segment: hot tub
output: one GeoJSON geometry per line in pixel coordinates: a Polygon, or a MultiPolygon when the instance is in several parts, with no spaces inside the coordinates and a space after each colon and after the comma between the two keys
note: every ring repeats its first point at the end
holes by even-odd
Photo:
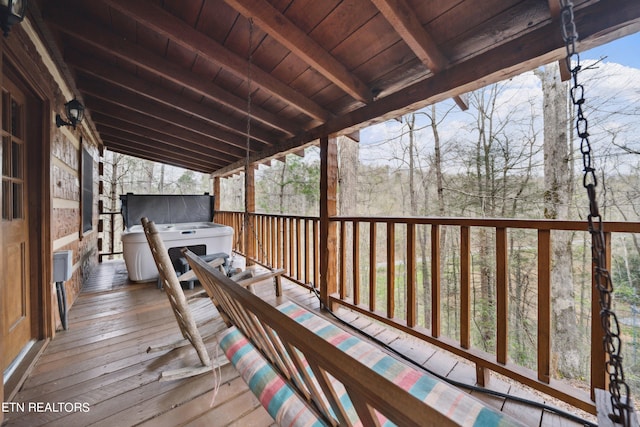
{"type": "MultiPolygon", "coordinates": [[[[221,253],[231,255],[233,240],[233,228],[224,225],[211,222],[198,222],[194,223],[162,224],[155,225],[172,259],[175,259],[181,248],[188,247],[199,255],[221,253]]],[[[123,255],[130,280],[136,282],[150,281],[158,278],[158,271],[142,227],[138,224],[130,227],[122,233],[123,255]]]]}
{"type": "Polygon", "coordinates": [[[141,218],[145,217],[154,222],[177,271],[182,248],[187,247],[198,255],[216,254],[223,253],[231,257],[234,231],[231,227],[212,222],[214,217],[214,196],[206,193],[202,195],[160,195],[128,193],[120,196],[122,214],[126,230],[121,235],[123,247],[123,255],[130,280],[137,282],[155,280],[159,275],[141,224],[141,218]]]}

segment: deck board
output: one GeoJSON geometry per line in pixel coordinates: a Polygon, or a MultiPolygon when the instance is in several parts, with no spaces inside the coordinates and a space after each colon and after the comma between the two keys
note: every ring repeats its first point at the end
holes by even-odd
{"type": "MultiPolygon", "coordinates": [[[[127,281],[123,262],[105,262],[98,267],[69,311],[69,330],[59,332],[45,350],[13,401],[27,404],[31,402],[85,402],[91,407],[88,413],[50,412],[7,412],[3,426],[146,426],[252,426],[263,427],[275,426],[274,422],[230,364],[221,367],[222,383],[211,407],[214,386],[213,373],[176,381],[158,382],[159,374],[165,370],[198,365],[197,355],[190,346],[170,351],[147,353],[147,347],[166,344],[179,340],[181,336],[165,295],[154,282],[132,284],[127,281]]],[[[468,383],[475,382],[475,368],[462,360],[414,338],[390,329],[358,313],[341,308],[336,311],[340,318],[372,335],[424,366],[442,375],[468,383]]],[[[580,425],[549,413],[514,402],[472,391],[472,395],[492,406],[517,417],[528,425],[572,427],[580,425]]],[[[196,298],[189,303],[211,357],[221,356],[213,333],[225,327],[208,298],[196,298]]],[[[320,303],[313,292],[286,281],[283,285],[285,296],[318,312],[320,303]]],[[[527,394],[510,383],[492,375],[490,386],[499,391],[520,395],[527,394]]],[[[268,282],[255,286],[255,292],[268,302],[277,304],[272,284],[268,282]]]]}

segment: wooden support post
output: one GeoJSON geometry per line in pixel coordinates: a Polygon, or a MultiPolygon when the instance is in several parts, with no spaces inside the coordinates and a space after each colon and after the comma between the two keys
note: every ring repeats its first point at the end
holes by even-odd
{"type": "Polygon", "coordinates": [[[221,195],[221,179],[218,175],[213,178],[213,187],[212,191],[214,196],[214,213],[220,211],[221,195]]]}
{"type": "Polygon", "coordinates": [[[337,224],[329,219],[337,214],[337,183],[338,179],[337,142],[336,138],[321,137],[320,142],[320,159],[321,163],[320,184],[320,290],[321,298],[326,307],[330,308],[329,303],[329,296],[337,292],[337,224]]]}

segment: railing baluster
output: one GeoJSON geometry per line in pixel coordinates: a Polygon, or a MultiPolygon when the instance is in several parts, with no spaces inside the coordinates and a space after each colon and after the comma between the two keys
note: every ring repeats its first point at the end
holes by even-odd
{"type": "Polygon", "coordinates": [[[311,272],[311,255],[312,251],[310,243],[309,232],[311,220],[306,218],[304,221],[304,263],[305,267],[304,272],[304,283],[310,283],[312,275],[311,272]]]}
{"type": "Polygon", "coordinates": [[[431,324],[431,335],[435,338],[439,337],[441,332],[441,317],[440,313],[441,303],[441,294],[440,265],[440,229],[439,225],[435,224],[431,226],[431,254],[432,262],[431,266],[432,282],[432,292],[431,311],[432,315],[431,324]]]}
{"type": "Polygon", "coordinates": [[[344,300],[346,298],[347,278],[347,274],[346,237],[346,222],[340,220],[339,225],[340,223],[339,252],[339,256],[340,286],[339,291],[340,299],[344,300]]]}
{"type": "MultiPolygon", "coordinates": [[[[592,311],[591,334],[591,398],[595,400],[595,389],[609,390],[609,377],[605,374],[606,356],[603,344],[604,334],[603,328],[601,322],[600,305],[596,302],[600,300],[600,294],[596,286],[595,273],[595,263],[592,263],[592,282],[592,311]]],[[[605,257],[607,270],[611,273],[611,232],[605,232],[604,236],[606,248],[605,257]]],[[[587,233],[587,238],[590,237],[587,233]]]]}
{"type": "Polygon", "coordinates": [[[314,285],[316,288],[319,287],[320,281],[320,268],[319,253],[320,249],[319,240],[319,220],[314,218],[313,227],[313,240],[314,262],[314,285]]]}
{"type": "Polygon", "coordinates": [[[302,252],[302,233],[303,229],[302,225],[303,219],[298,219],[296,222],[296,273],[296,278],[299,280],[303,280],[303,267],[302,263],[303,259],[302,252]]]}
{"type": "Polygon", "coordinates": [[[291,276],[295,277],[296,272],[295,268],[295,231],[296,219],[292,218],[289,222],[289,264],[290,272],[291,276]]]}
{"type": "Polygon", "coordinates": [[[470,332],[471,320],[471,259],[470,236],[470,227],[466,226],[460,226],[460,286],[461,290],[460,313],[460,344],[462,348],[469,349],[471,345],[471,337],[470,332]]]}
{"type": "Polygon", "coordinates": [[[538,342],[537,356],[538,362],[538,379],[543,382],[550,383],[551,336],[551,267],[552,263],[551,246],[551,234],[550,230],[538,230],[538,326],[537,330],[538,342]]]}
{"type": "Polygon", "coordinates": [[[360,222],[356,221],[353,221],[352,249],[353,253],[353,297],[354,305],[360,305],[360,236],[359,238],[360,230],[360,222]]]}
{"type": "Polygon", "coordinates": [[[497,323],[496,327],[497,339],[497,346],[496,353],[498,363],[507,364],[508,342],[508,285],[507,234],[506,229],[500,227],[496,229],[496,284],[497,314],[497,323]]]}
{"type": "Polygon", "coordinates": [[[407,223],[407,245],[406,250],[407,254],[406,277],[407,282],[406,313],[407,318],[406,321],[408,327],[414,327],[417,322],[416,309],[417,311],[416,288],[416,256],[415,223],[407,223]]]}
{"type": "Polygon", "coordinates": [[[370,255],[369,259],[370,265],[369,290],[369,311],[376,311],[376,283],[377,279],[376,256],[376,223],[372,221],[370,224],[370,255]]]}
{"type": "Polygon", "coordinates": [[[395,227],[393,222],[388,222],[387,225],[387,317],[392,319],[395,315],[395,227]]]}

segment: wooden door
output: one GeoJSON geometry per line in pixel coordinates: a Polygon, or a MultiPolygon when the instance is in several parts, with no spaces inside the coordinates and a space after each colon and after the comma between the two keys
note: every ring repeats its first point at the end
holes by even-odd
{"type": "Polygon", "coordinates": [[[0,223],[3,249],[2,270],[0,277],[0,285],[2,293],[2,369],[6,369],[21,351],[34,337],[32,325],[31,300],[31,289],[29,277],[29,240],[26,159],[27,150],[26,143],[26,98],[24,93],[8,79],[5,73],[2,88],[2,108],[1,127],[2,149],[0,156],[2,160],[1,219],[0,223]]]}

